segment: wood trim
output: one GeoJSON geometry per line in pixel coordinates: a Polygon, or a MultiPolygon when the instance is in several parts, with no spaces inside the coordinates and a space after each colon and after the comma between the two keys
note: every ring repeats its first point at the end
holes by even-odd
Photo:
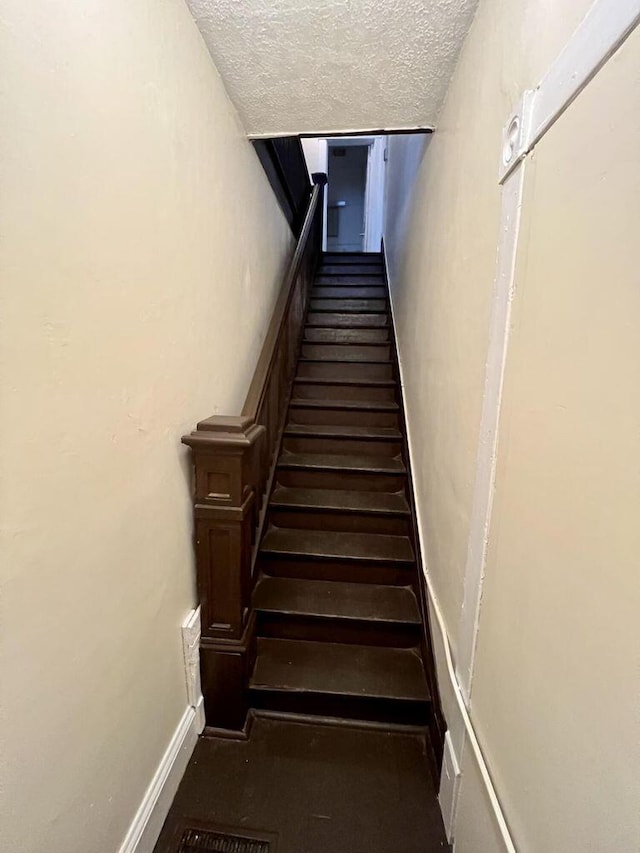
{"type": "Polygon", "coordinates": [[[278,449],[297,361],[310,288],[321,251],[323,198],[326,175],[314,175],[314,183],[299,238],[280,291],[241,414],[234,416],[213,416],[200,421],[192,433],[181,439],[191,449],[194,466],[194,513],[197,586],[201,611],[201,632],[200,651],[202,689],[208,726],[241,732],[245,726],[247,709],[245,685],[254,647],[250,605],[253,582],[253,556],[270,482],[274,459],[278,449]]]}
{"type": "Polygon", "coordinates": [[[427,134],[434,133],[436,129],[434,126],[412,126],[404,128],[397,127],[391,128],[348,130],[341,131],[337,130],[323,131],[319,130],[310,132],[287,133],[248,134],[248,138],[253,141],[276,139],[296,135],[301,139],[308,138],[336,138],[354,136],[400,135],[419,134],[427,134]]]}
{"type": "Polygon", "coordinates": [[[391,323],[390,330],[393,358],[399,392],[399,400],[403,453],[406,463],[408,486],[408,498],[411,515],[411,538],[416,561],[418,587],[416,593],[421,615],[421,651],[432,704],[432,711],[429,722],[429,733],[433,756],[431,767],[436,787],[439,783],[444,747],[444,741],[447,728],[442,709],[440,698],[429,613],[426,584],[420,544],[420,533],[417,522],[417,514],[410,451],[409,447],[404,398],[404,388],[401,380],[393,304],[390,297],[390,288],[383,238],[382,246],[383,271],[391,308],[391,323]]]}
{"type": "Polygon", "coordinates": [[[298,235],[303,224],[308,202],[308,197],[312,187],[309,181],[306,161],[300,138],[294,135],[270,139],[269,138],[252,140],[254,147],[282,210],[294,233],[298,235]]]}
{"type": "Polygon", "coordinates": [[[476,465],[463,588],[463,602],[458,623],[456,673],[462,694],[469,708],[470,701],[481,601],[496,475],[499,422],[505,369],[509,340],[510,318],[515,282],[517,253],[524,185],[526,162],[521,162],[508,175],[503,184],[497,264],[492,297],[492,308],[486,364],[482,411],[476,458],[476,465]]]}
{"type": "Polygon", "coordinates": [[[640,23],[640,0],[596,0],[534,90],[525,90],[516,108],[505,125],[499,170],[499,181],[503,182],[513,168],[527,156],[544,135],[619,48],[640,23]]]}

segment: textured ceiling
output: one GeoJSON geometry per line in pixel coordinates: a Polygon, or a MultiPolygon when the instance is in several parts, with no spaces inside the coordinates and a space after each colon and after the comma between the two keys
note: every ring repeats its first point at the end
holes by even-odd
{"type": "Polygon", "coordinates": [[[304,132],[321,134],[335,131],[366,129],[395,129],[434,125],[465,34],[470,25],[477,0],[278,0],[186,0],[249,135],[273,135],[304,132]]]}

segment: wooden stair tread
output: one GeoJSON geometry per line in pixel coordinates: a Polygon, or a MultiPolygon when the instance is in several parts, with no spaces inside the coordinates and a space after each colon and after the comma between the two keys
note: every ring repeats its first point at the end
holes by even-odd
{"type": "Polygon", "coordinates": [[[343,399],[345,400],[306,398],[292,398],[290,402],[290,408],[309,408],[332,409],[354,410],[369,411],[382,411],[395,412],[399,410],[398,404],[392,401],[364,401],[343,399]]]}
{"type": "MultiPolygon", "coordinates": [[[[370,294],[360,294],[360,296],[356,293],[351,294],[351,291],[366,290],[372,290],[383,291],[382,296],[378,296],[379,299],[386,299],[387,291],[382,276],[368,275],[327,275],[317,276],[313,282],[313,290],[333,290],[337,291],[337,295],[341,297],[352,295],[352,298],[360,298],[368,296],[370,294]]],[[[374,298],[378,294],[373,294],[374,298]]]]}
{"type": "Polygon", "coordinates": [[[321,298],[317,299],[311,298],[310,303],[310,310],[314,312],[347,313],[387,313],[387,305],[386,300],[380,299],[359,299],[321,298]]]}
{"type": "Polygon", "coordinates": [[[390,325],[387,314],[373,314],[365,313],[359,314],[334,312],[322,312],[318,313],[311,311],[307,316],[306,322],[307,326],[320,326],[324,328],[386,328],[390,325]]]}
{"type": "Polygon", "coordinates": [[[356,266],[372,267],[383,269],[383,259],[380,253],[329,253],[322,256],[319,269],[329,266],[347,267],[356,266]]]}
{"type": "Polygon", "coordinates": [[[369,284],[366,286],[360,286],[353,284],[345,284],[341,286],[336,286],[321,284],[316,284],[312,289],[310,295],[310,299],[314,300],[319,299],[365,299],[386,300],[387,292],[385,286],[369,284]]]}
{"type": "Polygon", "coordinates": [[[313,326],[305,328],[304,341],[308,343],[351,344],[384,344],[389,345],[388,332],[385,328],[375,329],[337,329],[313,326]]]}
{"type": "Polygon", "coordinates": [[[351,513],[360,512],[375,514],[409,515],[409,506],[403,493],[377,492],[361,490],[320,489],[312,488],[290,487],[278,484],[272,494],[271,505],[280,508],[284,507],[302,509],[321,509],[351,513]]]}
{"type": "Polygon", "coordinates": [[[420,615],[415,596],[410,587],[332,581],[312,580],[263,576],[255,587],[252,603],[256,610],[283,614],[369,621],[420,624],[420,615]]]}
{"type": "Polygon", "coordinates": [[[317,270],[317,276],[320,277],[326,275],[339,275],[343,274],[352,275],[357,275],[361,274],[368,275],[377,275],[383,278],[383,268],[380,262],[373,261],[366,263],[325,263],[320,265],[317,270]]]}
{"type": "Polygon", "coordinates": [[[382,561],[386,563],[412,563],[414,559],[413,551],[408,537],[368,533],[359,533],[272,527],[266,532],[259,552],[265,554],[310,557],[321,559],[338,559],[363,561],[368,563],[382,561]]]}
{"type": "Polygon", "coordinates": [[[380,379],[358,378],[343,377],[337,378],[307,377],[296,375],[293,382],[308,385],[349,386],[380,388],[395,388],[397,383],[391,379],[380,379]]]}
{"type": "Polygon", "coordinates": [[[400,457],[375,456],[343,454],[309,453],[293,453],[285,450],[278,459],[277,468],[288,468],[317,469],[347,472],[380,473],[405,474],[406,469],[400,457]]]}
{"type": "Polygon", "coordinates": [[[292,436],[344,438],[349,438],[379,440],[401,440],[401,434],[399,430],[393,427],[349,425],[298,424],[293,423],[287,423],[284,434],[292,436]]]}
{"type": "Polygon", "coordinates": [[[367,345],[351,343],[337,344],[321,342],[303,342],[302,349],[302,358],[318,361],[334,361],[380,363],[390,363],[390,342],[365,344],[367,345]]]}
{"type": "Polygon", "coordinates": [[[379,698],[426,702],[430,697],[421,660],[415,650],[267,638],[259,638],[257,644],[257,657],[250,683],[251,689],[379,698]]]}

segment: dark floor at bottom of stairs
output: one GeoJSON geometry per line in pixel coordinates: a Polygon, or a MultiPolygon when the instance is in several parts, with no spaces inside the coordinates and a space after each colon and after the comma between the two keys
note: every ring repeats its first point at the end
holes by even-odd
{"type": "Polygon", "coordinates": [[[177,853],[186,828],[209,825],[231,827],[240,835],[244,832],[275,838],[272,849],[280,853],[431,853],[448,851],[427,752],[425,736],[345,726],[323,725],[259,718],[254,721],[249,740],[242,741],[203,737],[198,742],[153,853],[177,853]]]}

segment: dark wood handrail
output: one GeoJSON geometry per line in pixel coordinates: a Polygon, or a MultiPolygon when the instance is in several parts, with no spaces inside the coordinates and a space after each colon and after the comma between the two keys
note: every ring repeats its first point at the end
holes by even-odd
{"type": "Polygon", "coordinates": [[[322,198],[324,183],[314,177],[314,182],[308,206],[299,238],[280,291],[258,361],[242,410],[242,416],[255,418],[259,410],[266,388],[266,378],[272,368],[287,311],[291,301],[293,289],[313,228],[318,201],[322,198]]]}
{"type": "Polygon", "coordinates": [[[252,558],[259,531],[286,413],[300,346],[309,295],[316,264],[321,252],[323,203],[325,174],[313,175],[314,183],[296,247],[286,272],[241,413],[234,416],[213,416],[199,422],[195,430],[181,440],[191,448],[195,472],[194,485],[194,505],[197,585],[201,608],[201,672],[207,725],[228,730],[242,730],[247,712],[244,685],[252,657],[254,616],[250,607],[253,583],[252,558]]]}

